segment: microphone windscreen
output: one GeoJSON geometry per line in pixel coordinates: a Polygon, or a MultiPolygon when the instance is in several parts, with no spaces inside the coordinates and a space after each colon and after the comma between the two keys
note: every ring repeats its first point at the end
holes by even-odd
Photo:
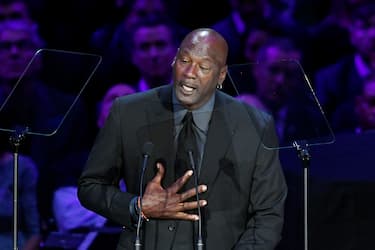
{"type": "Polygon", "coordinates": [[[144,155],[150,156],[152,153],[154,145],[153,143],[148,141],[148,142],[145,143],[143,147],[143,155],[146,156],[144,155]]]}

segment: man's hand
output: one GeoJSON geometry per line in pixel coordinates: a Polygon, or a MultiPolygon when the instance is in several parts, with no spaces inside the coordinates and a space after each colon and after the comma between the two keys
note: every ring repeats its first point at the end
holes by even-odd
{"type": "MultiPolygon", "coordinates": [[[[165,170],[161,163],[157,163],[157,167],[158,171],[154,178],[147,184],[142,201],[142,211],[147,218],[177,219],[188,220],[197,220],[199,219],[198,215],[185,213],[185,211],[196,209],[198,206],[197,201],[186,201],[190,198],[196,195],[196,189],[192,188],[180,194],[177,193],[193,174],[192,170],[187,171],[183,176],[178,179],[169,187],[165,189],[161,186],[161,182],[164,176],[165,170]]],[[[199,185],[198,189],[199,194],[207,190],[207,185],[199,185]]],[[[201,207],[207,204],[207,200],[200,200],[199,203],[201,207]]]]}

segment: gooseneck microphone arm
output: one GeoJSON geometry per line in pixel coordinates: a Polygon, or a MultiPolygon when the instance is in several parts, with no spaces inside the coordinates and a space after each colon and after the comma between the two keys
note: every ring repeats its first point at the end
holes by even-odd
{"type": "Polygon", "coordinates": [[[141,171],[139,187],[140,192],[139,197],[139,210],[137,226],[135,244],[135,249],[137,250],[141,250],[142,246],[142,244],[140,238],[140,231],[142,220],[142,207],[143,187],[143,183],[145,170],[147,166],[148,160],[150,157],[153,150],[153,143],[149,142],[146,142],[143,147],[143,158],[141,171]]]}
{"type": "Polygon", "coordinates": [[[202,238],[202,227],[201,212],[201,208],[199,202],[198,183],[198,172],[196,168],[195,162],[193,157],[193,153],[191,149],[190,150],[189,148],[188,153],[190,164],[194,172],[194,176],[196,196],[198,215],[199,219],[198,222],[198,226],[197,245],[197,250],[203,250],[203,246],[204,246],[202,238]]]}

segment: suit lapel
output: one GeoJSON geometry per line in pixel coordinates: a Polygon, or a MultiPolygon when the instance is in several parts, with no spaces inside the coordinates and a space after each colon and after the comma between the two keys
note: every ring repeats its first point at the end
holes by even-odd
{"type": "MultiPolygon", "coordinates": [[[[214,185],[215,181],[220,169],[219,162],[223,160],[228,152],[230,146],[232,142],[232,138],[235,130],[236,125],[231,118],[229,106],[230,104],[226,103],[222,94],[219,91],[216,97],[215,106],[213,111],[209,125],[208,134],[207,138],[204,152],[199,181],[201,184],[205,184],[209,187],[214,185]]],[[[203,198],[208,197],[210,192],[210,187],[207,192],[203,194],[203,198]]]]}
{"type": "Polygon", "coordinates": [[[174,182],[174,167],[173,167],[175,151],[173,137],[174,139],[174,123],[173,110],[171,98],[172,85],[164,88],[160,88],[157,95],[146,105],[147,121],[148,126],[147,129],[148,138],[154,145],[154,152],[151,157],[151,161],[153,165],[145,174],[147,181],[154,177],[156,172],[155,167],[155,162],[161,161],[165,168],[165,175],[163,182],[164,188],[174,182]]]}
{"type": "MultiPolygon", "coordinates": [[[[175,159],[174,136],[174,121],[172,99],[173,86],[166,86],[168,87],[159,88],[155,96],[150,103],[147,103],[146,108],[148,129],[147,130],[147,137],[154,145],[154,152],[150,160],[153,164],[153,168],[147,169],[145,174],[146,180],[145,184],[154,177],[156,172],[154,163],[161,161],[165,168],[165,175],[161,185],[165,188],[169,187],[175,180],[175,176],[174,163],[175,159]]],[[[174,236],[174,233],[167,231],[170,226],[176,228],[176,222],[167,220],[152,220],[146,224],[145,244],[147,249],[155,249],[159,247],[162,249],[171,249],[174,236]],[[157,237],[162,237],[161,241],[157,240],[157,237]]]]}

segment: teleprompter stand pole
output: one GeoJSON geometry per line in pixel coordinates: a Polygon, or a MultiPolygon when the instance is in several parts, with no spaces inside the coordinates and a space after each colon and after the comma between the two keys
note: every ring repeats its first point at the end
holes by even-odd
{"type": "Polygon", "coordinates": [[[296,148],[298,156],[301,160],[303,165],[303,186],[304,192],[303,192],[304,222],[304,250],[308,250],[308,197],[308,174],[310,163],[311,156],[308,150],[308,145],[309,144],[305,143],[302,145],[295,141],[292,145],[296,148]]]}
{"type": "Polygon", "coordinates": [[[23,141],[24,141],[28,128],[26,127],[27,128],[17,129],[10,138],[9,140],[13,147],[14,164],[13,175],[13,248],[14,250],[18,250],[18,168],[19,152],[19,148],[23,141]]]}

